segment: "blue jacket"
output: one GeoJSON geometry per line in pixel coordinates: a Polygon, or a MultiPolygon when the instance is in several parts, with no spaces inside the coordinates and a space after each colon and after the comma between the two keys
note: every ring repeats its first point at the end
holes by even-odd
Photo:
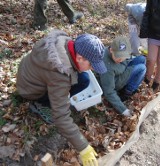
{"type": "Polygon", "coordinates": [[[110,103],[111,103],[114,108],[116,109],[119,114],[123,113],[127,108],[123,103],[117,93],[120,90],[126,85],[129,78],[133,69],[133,67],[131,66],[127,67],[129,62],[132,60],[126,60],[118,64],[113,61],[110,53],[107,47],[105,50],[105,52],[104,61],[108,70],[107,72],[101,75],[100,76],[100,84],[101,84],[105,99],[110,103]]]}

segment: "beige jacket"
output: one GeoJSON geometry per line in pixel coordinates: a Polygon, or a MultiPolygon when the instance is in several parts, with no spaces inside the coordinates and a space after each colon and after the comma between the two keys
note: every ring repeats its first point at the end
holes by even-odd
{"type": "Polygon", "coordinates": [[[50,33],[47,37],[42,39],[36,43],[31,53],[24,57],[21,62],[19,68],[17,76],[17,87],[18,91],[21,96],[30,100],[35,100],[43,96],[47,91],[51,106],[54,123],[58,129],[61,134],[75,147],[77,151],[83,150],[88,144],[88,142],[79,130],[78,126],[74,123],[72,118],[70,116],[70,98],[69,93],[70,89],[73,84],[77,83],[77,72],[73,66],[75,66],[71,60],[68,50],[67,46],[68,40],[72,39],[64,32],[59,30],[55,30],[50,33]]]}

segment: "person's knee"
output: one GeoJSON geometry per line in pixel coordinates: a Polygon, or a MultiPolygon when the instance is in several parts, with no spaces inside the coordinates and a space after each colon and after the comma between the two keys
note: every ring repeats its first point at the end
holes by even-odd
{"type": "Polygon", "coordinates": [[[142,70],[143,68],[144,73],[146,73],[146,65],[142,65],[142,70]]]}
{"type": "Polygon", "coordinates": [[[139,64],[138,67],[138,72],[142,73],[142,75],[145,75],[146,71],[146,65],[144,64],[139,64]]]}
{"type": "Polygon", "coordinates": [[[140,75],[145,75],[146,71],[146,65],[144,64],[138,64],[134,66],[133,73],[135,73],[137,76],[137,74],[140,75]]]}

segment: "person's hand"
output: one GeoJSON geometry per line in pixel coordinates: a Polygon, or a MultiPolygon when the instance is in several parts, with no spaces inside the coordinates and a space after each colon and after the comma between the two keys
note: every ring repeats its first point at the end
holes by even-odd
{"type": "Polygon", "coordinates": [[[94,149],[89,144],[85,149],[80,152],[80,157],[82,161],[83,165],[84,166],[98,166],[98,162],[96,158],[96,156],[98,156],[94,149]]]}
{"type": "Polygon", "coordinates": [[[132,32],[136,32],[137,34],[137,26],[135,25],[129,25],[129,32],[131,33],[132,32]]]}
{"type": "Polygon", "coordinates": [[[127,109],[122,113],[124,116],[131,117],[132,116],[132,112],[128,109],[127,109]]]}
{"type": "Polygon", "coordinates": [[[140,54],[147,56],[148,54],[148,50],[143,48],[141,45],[138,49],[140,54]]]}

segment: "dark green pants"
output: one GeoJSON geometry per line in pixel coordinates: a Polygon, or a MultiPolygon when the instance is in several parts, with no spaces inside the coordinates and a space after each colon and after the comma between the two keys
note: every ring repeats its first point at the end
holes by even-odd
{"type": "MultiPolygon", "coordinates": [[[[47,22],[47,18],[45,14],[45,12],[47,8],[47,0],[35,0],[34,13],[34,24],[37,25],[45,25],[47,22]]],[[[64,14],[66,15],[69,20],[73,18],[74,14],[74,10],[72,6],[70,5],[69,0],[57,0],[57,1],[61,8],[64,14]]]]}

